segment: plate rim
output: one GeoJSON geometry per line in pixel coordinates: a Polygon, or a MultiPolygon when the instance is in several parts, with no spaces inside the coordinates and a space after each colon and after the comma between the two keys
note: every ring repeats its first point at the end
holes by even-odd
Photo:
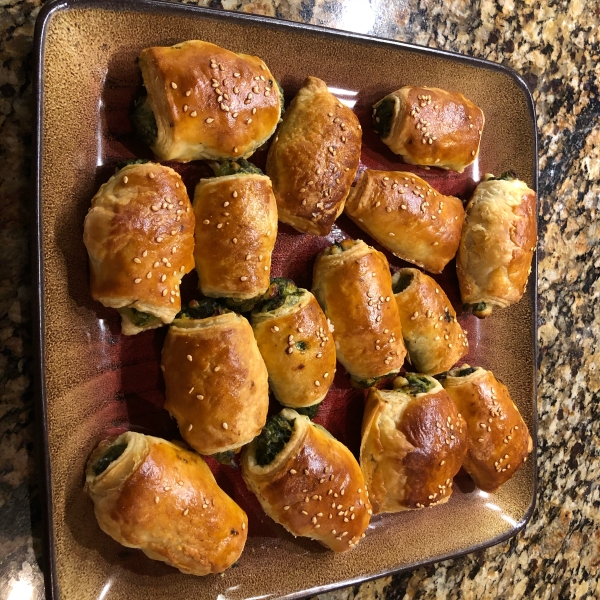
{"type": "MultiPolygon", "coordinates": [[[[533,129],[533,153],[532,186],[536,193],[536,222],[539,214],[539,185],[538,152],[539,146],[535,106],[532,95],[524,79],[517,71],[503,64],[446,50],[337,29],[265,16],[158,0],[51,0],[40,9],[35,24],[33,54],[33,90],[36,103],[32,160],[33,164],[34,190],[32,197],[34,221],[30,231],[33,297],[32,302],[34,393],[34,427],[36,434],[35,457],[40,475],[39,481],[42,522],[42,565],[46,600],[60,600],[55,552],[50,457],[48,438],[48,418],[45,373],[44,302],[42,188],[44,73],[43,68],[48,29],[51,20],[56,13],[75,9],[105,10],[137,12],[159,12],[179,15],[188,13],[192,16],[212,19],[253,23],[264,27],[300,30],[335,38],[345,38],[370,44],[390,46],[418,54],[432,55],[437,57],[503,73],[511,78],[524,95],[533,129]]],[[[537,247],[532,261],[529,298],[532,314],[532,359],[533,364],[531,437],[533,441],[533,485],[531,501],[522,518],[507,532],[457,551],[425,559],[411,564],[291,593],[276,598],[294,600],[359,584],[383,577],[403,573],[446,560],[459,558],[468,554],[481,551],[506,541],[524,529],[535,511],[538,489],[538,409],[537,405],[539,360],[537,339],[538,328],[538,258],[537,247]]]]}

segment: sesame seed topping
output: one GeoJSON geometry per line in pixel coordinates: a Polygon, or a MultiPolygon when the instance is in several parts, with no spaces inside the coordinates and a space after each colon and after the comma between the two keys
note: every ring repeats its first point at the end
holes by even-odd
{"type": "Polygon", "coordinates": [[[205,122],[210,124],[211,123],[214,121],[214,118],[211,118],[209,117],[205,119],[205,122]]]}
{"type": "Polygon", "coordinates": [[[225,422],[222,423],[222,428],[226,430],[228,429],[228,424],[225,422]]]}
{"type": "Polygon", "coordinates": [[[158,504],[160,500],[159,496],[155,496],[155,500],[154,498],[156,504],[158,504]]]}
{"type": "Polygon", "coordinates": [[[197,116],[197,112],[195,110],[191,112],[190,111],[190,115],[191,117],[195,117],[197,116]]]}

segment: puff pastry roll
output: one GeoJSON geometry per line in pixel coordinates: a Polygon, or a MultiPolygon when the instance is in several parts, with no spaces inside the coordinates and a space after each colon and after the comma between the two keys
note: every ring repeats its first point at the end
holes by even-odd
{"type": "Polygon", "coordinates": [[[132,432],[127,432],[117,437],[101,442],[92,453],[87,466],[85,488],[93,501],[96,518],[101,529],[122,545],[140,549],[151,559],[163,561],[187,574],[200,575],[223,572],[239,558],[245,545],[248,531],[248,521],[245,512],[226,494],[219,488],[208,466],[198,455],[170,442],[154,437],[132,432]]]}
{"type": "Polygon", "coordinates": [[[165,408],[176,419],[182,436],[186,442],[201,454],[207,455],[235,451],[259,434],[266,421],[269,400],[267,371],[255,341],[250,324],[244,317],[213,305],[207,300],[182,312],[170,327],[163,347],[161,364],[166,386],[165,408]]]}
{"type": "Polygon", "coordinates": [[[440,194],[420,178],[409,172],[377,171],[368,169],[362,172],[346,203],[346,213],[360,227],[396,256],[434,273],[440,273],[456,253],[459,245],[464,216],[462,202],[457,198],[440,194]]]}
{"type": "Polygon", "coordinates": [[[193,248],[194,214],[184,185],[179,175],[171,168],[149,162],[142,164],[131,164],[121,169],[100,188],[94,197],[84,223],[84,243],[88,251],[91,276],[91,295],[105,306],[118,309],[122,319],[122,332],[126,335],[136,334],[144,330],[159,327],[172,321],[181,308],[179,287],[182,277],[194,268],[193,248]]]}
{"type": "Polygon", "coordinates": [[[403,336],[411,364],[418,372],[431,375],[446,371],[468,352],[469,347],[466,333],[456,319],[456,314],[448,298],[440,286],[430,277],[416,269],[404,268],[396,272],[392,279],[394,295],[399,310],[403,336]]]}
{"type": "Polygon", "coordinates": [[[396,389],[390,391],[373,388],[369,391],[363,419],[360,462],[370,493],[370,499],[375,513],[394,512],[429,507],[447,502],[452,492],[453,478],[460,469],[467,450],[467,436],[466,425],[455,405],[439,383],[428,375],[407,374],[406,378],[400,377],[394,382],[396,389]]]}
{"type": "Polygon", "coordinates": [[[369,523],[372,512],[363,476],[356,460],[350,451],[323,428],[291,409],[284,410],[270,418],[261,435],[242,451],[242,475],[249,488],[256,496],[267,514],[295,536],[309,537],[318,541],[335,552],[344,552],[355,547],[362,537],[369,523]]]}
{"type": "Polygon", "coordinates": [[[523,295],[531,269],[531,264],[537,241],[536,194],[524,182],[517,179],[510,173],[505,173],[499,179],[488,174],[477,187],[468,205],[457,258],[457,272],[462,300],[464,304],[471,308],[474,315],[483,318],[490,315],[495,308],[504,308],[519,301],[523,295]]]}
{"type": "Polygon", "coordinates": [[[308,77],[283,117],[283,121],[269,150],[266,172],[272,179],[279,212],[279,219],[302,232],[323,236],[329,233],[333,223],[341,213],[359,164],[362,132],[357,116],[329,92],[325,82],[315,77],[308,77]]]}
{"type": "Polygon", "coordinates": [[[333,381],[336,365],[336,353],[326,317],[312,293],[295,285],[291,280],[273,279],[269,291],[252,313],[251,321],[258,347],[268,370],[270,387],[276,399],[285,406],[290,406],[312,417],[316,415],[319,403],[324,399],[333,381]]]}
{"type": "Polygon", "coordinates": [[[175,160],[185,162],[198,159],[221,159],[233,157],[248,157],[270,137],[275,130],[283,109],[283,95],[276,80],[263,61],[257,57],[234,53],[208,42],[191,40],[169,47],[151,47],[141,51],[139,61],[147,96],[138,103],[133,115],[134,127],[160,160],[175,160]]]}
{"type": "Polygon", "coordinates": [[[533,443],[527,427],[523,420],[506,387],[495,378],[492,372],[479,367],[462,366],[451,371],[440,382],[464,416],[467,426],[468,449],[463,465],[479,489],[489,492],[493,491],[510,479],[526,460],[533,447],[533,443]]]}
{"type": "Polygon", "coordinates": [[[403,160],[410,164],[439,167],[461,172],[477,158],[484,124],[484,112],[460,93],[436,88],[412,86],[405,86],[386,96],[373,106],[373,127],[387,146],[395,153],[402,156],[403,160]]]}
{"type": "Polygon", "coordinates": [[[332,324],[337,358],[354,380],[365,386],[373,385],[377,379],[398,372],[403,364],[406,351],[403,341],[400,317],[394,300],[388,262],[385,256],[360,240],[345,240],[323,250],[316,259],[313,278],[313,293],[332,324]]]}
{"type": "Polygon", "coordinates": [[[238,301],[256,297],[266,291],[270,282],[271,257],[277,235],[277,209],[270,179],[264,175],[242,172],[235,174],[200,180],[195,190],[194,205],[196,220],[194,254],[201,292],[207,297],[226,297],[238,301]]]}

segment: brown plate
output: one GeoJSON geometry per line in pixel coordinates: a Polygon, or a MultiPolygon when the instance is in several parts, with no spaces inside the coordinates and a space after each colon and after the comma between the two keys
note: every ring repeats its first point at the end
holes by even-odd
{"type": "MultiPolygon", "coordinates": [[[[365,539],[354,551],[337,556],[306,539],[295,539],[265,516],[235,470],[211,464],[221,485],[250,514],[249,539],[240,561],[222,576],[192,577],[146,557],[139,551],[123,548],[99,530],[91,503],[82,490],[86,458],[101,438],[127,428],[168,438],[177,436],[176,426],[163,408],[163,385],[157,362],[166,330],[155,330],[130,338],[120,335],[118,314],[90,300],[87,257],[82,241],[83,220],[96,189],[113,173],[116,162],[133,156],[150,157],[149,151],[133,138],[127,114],[141,79],[135,60],[141,48],[198,38],[263,58],[282,83],[288,102],[308,74],[324,79],[340,99],[355,108],[365,132],[361,166],[413,170],[443,192],[467,198],[482,173],[514,169],[534,190],[537,186],[537,146],[533,103],[527,88],[514,72],[492,63],[410,45],[262,18],[147,0],[97,2],[68,0],[46,4],[37,22],[38,84],[36,246],[37,319],[39,326],[39,418],[47,501],[47,595],[61,599],[210,598],[232,599],[304,596],[477,550],[506,539],[523,527],[533,510],[537,469],[533,459],[494,495],[476,490],[467,478],[458,477],[450,503],[428,510],[374,517],[365,539]],[[460,90],[484,110],[487,119],[478,163],[463,174],[407,167],[381,143],[369,126],[369,106],[388,92],[408,83],[460,90]]],[[[536,439],[536,264],[523,301],[483,322],[462,314],[461,322],[469,333],[471,351],[464,361],[490,368],[506,383],[536,439]]],[[[303,235],[281,225],[274,258],[273,274],[293,277],[299,285],[310,287],[312,262],[317,251],[332,241],[350,236],[372,241],[342,216],[327,239],[303,235]]],[[[352,389],[342,367],[317,419],[354,452],[358,451],[363,393],[352,389]]],[[[453,262],[438,279],[458,307],[459,300],[453,262]]],[[[206,167],[201,162],[178,166],[190,191],[206,167]]],[[[183,289],[187,300],[195,294],[195,279],[190,274],[183,289]]],[[[394,269],[403,263],[387,254],[394,269]]],[[[259,164],[265,158],[259,154],[252,158],[259,164]]]]}

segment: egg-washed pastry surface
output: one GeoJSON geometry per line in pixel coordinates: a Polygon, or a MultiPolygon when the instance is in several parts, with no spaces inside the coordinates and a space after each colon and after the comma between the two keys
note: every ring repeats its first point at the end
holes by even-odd
{"type": "Polygon", "coordinates": [[[406,351],[403,341],[401,324],[397,306],[394,300],[388,262],[384,255],[360,240],[345,240],[327,248],[320,253],[315,262],[313,280],[313,293],[332,324],[338,359],[355,381],[365,385],[372,385],[379,378],[398,372],[403,364],[406,351]]]}
{"type": "Polygon", "coordinates": [[[169,329],[163,348],[161,365],[166,385],[165,409],[176,419],[182,436],[186,442],[201,454],[210,455],[235,451],[259,434],[266,421],[268,406],[268,374],[248,321],[244,317],[218,307],[214,301],[206,300],[201,303],[194,303],[180,314],[169,329]]]}
{"type": "Polygon", "coordinates": [[[141,51],[139,61],[147,96],[138,103],[133,115],[133,124],[142,139],[149,145],[160,160],[175,160],[184,162],[200,159],[223,159],[249,156],[274,133],[283,108],[283,95],[275,78],[260,58],[243,54],[237,54],[208,42],[192,40],[169,47],[151,47],[141,51]]]}
{"type": "Polygon", "coordinates": [[[459,245],[464,216],[463,204],[458,198],[441,194],[422,179],[409,172],[367,170],[360,174],[357,184],[350,192],[345,209],[349,217],[360,227],[396,256],[434,273],[440,273],[456,253],[459,245]]]}
{"type": "Polygon", "coordinates": [[[290,279],[273,279],[269,290],[251,314],[251,321],[255,337],[269,374],[269,385],[275,397],[281,404],[301,410],[310,408],[309,416],[315,416],[319,404],[325,397],[333,381],[336,368],[336,357],[335,346],[326,317],[312,293],[295,285],[290,279]]]}
{"type": "Polygon", "coordinates": [[[363,420],[360,462],[370,494],[370,499],[375,513],[392,512],[428,507],[447,502],[452,492],[453,478],[459,470],[467,450],[467,437],[466,424],[452,400],[435,379],[425,375],[407,374],[405,378],[400,376],[394,383],[396,390],[371,389],[367,399],[363,420]]]}
{"type": "Polygon", "coordinates": [[[285,409],[280,413],[270,418],[261,435],[242,451],[242,474],[247,485],[256,496],[267,514],[294,535],[312,538],[336,552],[344,552],[355,547],[362,537],[369,523],[372,511],[362,473],[356,460],[350,451],[323,428],[291,409],[285,409]]]}
{"type": "Polygon", "coordinates": [[[448,298],[439,284],[429,276],[416,269],[410,268],[402,268],[395,273],[392,279],[394,295],[399,311],[402,327],[402,333],[412,366],[420,373],[431,375],[447,371],[462,357],[468,353],[469,346],[466,333],[456,319],[456,314],[448,298]]]}
{"type": "Polygon", "coordinates": [[[198,455],[161,439],[132,432],[127,432],[117,437],[101,442],[92,453],[87,466],[85,489],[93,501],[95,513],[100,528],[118,542],[127,547],[140,549],[151,559],[163,561],[187,574],[204,575],[223,572],[239,558],[245,545],[248,531],[248,521],[245,512],[219,488],[208,466],[198,455]]]}
{"type": "Polygon", "coordinates": [[[465,418],[468,438],[468,451],[463,465],[477,486],[484,491],[491,492],[510,479],[526,460],[533,447],[533,443],[527,427],[507,388],[494,377],[493,373],[482,368],[464,365],[447,373],[446,377],[441,379],[441,383],[465,418]]]}
{"type": "Polygon", "coordinates": [[[125,166],[99,188],[84,221],[84,241],[89,257],[92,297],[106,306],[118,309],[122,318],[122,333],[130,335],[170,323],[181,308],[179,287],[182,277],[194,267],[193,251],[194,214],[184,185],[180,177],[173,169],[157,164],[149,162],[125,166]]]}
{"type": "Polygon", "coordinates": [[[482,110],[460,93],[431,87],[405,86],[386,96],[373,106],[373,127],[387,146],[395,153],[401,155],[404,161],[410,164],[439,167],[461,172],[477,158],[484,124],[484,115],[482,110]]]}
{"type": "Polygon", "coordinates": [[[341,213],[359,164],[362,135],[362,130],[356,115],[329,92],[325,82],[315,77],[308,77],[287,110],[269,151],[266,172],[272,179],[280,220],[292,226],[299,231],[323,236],[329,233],[334,222],[341,213]]]}
{"type": "Polygon", "coordinates": [[[194,256],[199,279],[199,288],[205,296],[230,298],[238,301],[253,298],[267,291],[270,281],[271,258],[277,235],[277,209],[270,179],[264,175],[242,171],[235,174],[203,179],[196,186],[194,198],[194,210],[196,219],[194,256]]]}
{"type": "Polygon", "coordinates": [[[536,194],[524,183],[508,172],[497,178],[488,174],[477,187],[467,207],[457,259],[457,273],[463,303],[471,308],[475,316],[482,318],[490,315],[495,308],[504,308],[519,301],[523,295],[531,269],[532,260],[537,240],[536,194]]]}

